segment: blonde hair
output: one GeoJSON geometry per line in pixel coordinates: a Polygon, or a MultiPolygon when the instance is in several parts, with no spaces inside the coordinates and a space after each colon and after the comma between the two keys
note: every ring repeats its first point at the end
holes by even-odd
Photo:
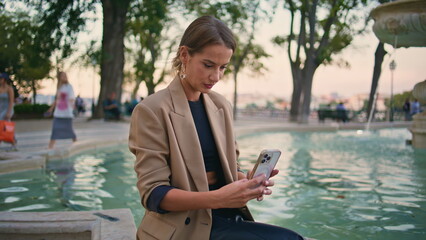
{"type": "Polygon", "coordinates": [[[61,71],[59,72],[58,73],[58,88],[62,86],[64,84],[69,84],[69,81],[66,73],[62,71],[61,71]],[[64,76],[64,79],[67,81],[64,83],[62,83],[62,76],[64,76]]]}

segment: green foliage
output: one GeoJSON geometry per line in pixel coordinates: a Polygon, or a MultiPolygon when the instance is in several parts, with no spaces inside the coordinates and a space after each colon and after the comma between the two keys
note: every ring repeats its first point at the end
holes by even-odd
{"type": "Polygon", "coordinates": [[[144,82],[148,89],[148,94],[152,94],[157,85],[164,81],[164,78],[167,73],[166,63],[162,66],[157,66],[162,59],[167,59],[171,53],[173,48],[176,44],[176,38],[169,38],[168,32],[175,21],[170,17],[175,1],[170,0],[168,1],[158,1],[142,0],[133,2],[130,9],[129,15],[131,16],[127,23],[127,37],[133,49],[127,49],[133,64],[133,69],[128,75],[136,83],[133,94],[135,96],[141,82],[144,82]],[[161,71],[157,78],[154,76],[157,70],[161,71]]]}
{"type": "MultiPolygon", "coordinates": [[[[362,33],[365,28],[365,24],[357,24],[362,17],[358,16],[364,12],[359,9],[367,4],[368,0],[353,0],[349,1],[341,0],[284,0],[279,1],[282,5],[290,13],[290,20],[285,22],[290,24],[290,31],[287,35],[273,37],[272,42],[279,46],[286,46],[287,50],[293,77],[293,92],[291,104],[290,121],[298,121],[304,123],[308,122],[310,107],[313,81],[316,69],[321,65],[335,63],[334,57],[351,43],[355,35],[362,33]]],[[[340,66],[349,66],[346,61],[340,60],[336,62],[340,66]]]]}
{"type": "Polygon", "coordinates": [[[267,100],[266,104],[265,109],[270,109],[271,110],[275,109],[275,107],[274,103],[268,100],[267,100]]]}
{"type": "Polygon", "coordinates": [[[17,83],[20,92],[27,94],[33,91],[33,96],[40,87],[39,80],[46,78],[52,68],[52,64],[51,59],[55,52],[60,51],[60,58],[63,59],[69,56],[72,52],[72,47],[76,41],[77,34],[83,29],[86,19],[82,17],[84,12],[88,10],[94,10],[93,6],[96,1],[86,1],[82,0],[68,1],[50,1],[40,0],[36,1],[24,0],[16,0],[9,3],[10,12],[4,10],[0,15],[0,28],[3,32],[0,36],[0,71],[4,71],[9,73],[17,83]],[[19,2],[25,4],[20,6],[19,2]]]}
{"type": "Polygon", "coordinates": [[[259,106],[257,104],[253,103],[250,103],[246,105],[246,109],[248,110],[252,110],[259,109],[259,106]]]}
{"type": "MultiPolygon", "coordinates": [[[[393,106],[396,108],[402,108],[406,100],[413,101],[414,99],[413,94],[412,96],[412,91],[406,91],[404,92],[399,94],[395,94],[393,98],[393,106]]],[[[388,104],[388,101],[387,102],[388,104]]]]}
{"type": "Polygon", "coordinates": [[[100,68],[101,60],[101,54],[102,56],[101,48],[96,41],[92,40],[87,47],[86,50],[73,61],[72,64],[78,64],[85,67],[90,68],[92,67],[96,69],[96,68],[100,68]]]}
{"type": "Polygon", "coordinates": [[[77,0],[57,1],[35,0],[37,1],[24,0],[20,0],[27,3],[38,13],[37,16],[40,26],[38,35],[46,40],[43,43],[48,49],[60,51],[60,59],[64,59],[70,56],[74,50],[73,47],[77,40],[78,33],[84,30],[86,22],[90,20],[85,12],[95,12],[97,1],[77,0]]]}
{"type": "Polygon", "coordinates": [[[15,114],[26,114],[30,113],[41,114],[45,113],[49,108],[49,105],[45,104],[19,104],[14,106],[14,110],[15,114]]]}
{"type": "Polygon", "coordinates": [[[21,93],[28,93],[35,89],[39,88],[38,83],[35,81],[45,78],[48,74],[51,68],[50,57],[52,52],[51,49],[46,48],[37,34],[39,27],[33,23],[32,19],[28,17],[26,13],[22,12],[11,13],[3,12],[0,16],[0,28],[4,30],[4,34],[0,34],[0,61],[1,71],[7,72],[11,75],[13,75],[21,93]]]}

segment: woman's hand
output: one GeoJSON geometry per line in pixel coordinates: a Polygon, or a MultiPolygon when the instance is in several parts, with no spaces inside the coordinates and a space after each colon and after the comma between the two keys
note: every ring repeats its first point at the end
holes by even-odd
{"type": "MultiPolygon", "coordinates": [[[[264,193],[256,198],[258,202],[263,200],[263,195],[271,195],[273,191],[268,188],[274,186],[274,180],[271,180],[272,177],[276,176],[279,172],[279,170],[278,169],[274,169],[271,173],[269,180],[265,180],[263,183],[263,184],[265,187],[264,193]]],[[[248,178],[249,174],[250,176],[251,171],[250,170],[247,174],[247,178],[248,178]]]]}
{"type": "Polygon", "coordinates": [[[246,179],[239,180],[229,184],[215,191],[217,199],[217,206],[214,208],[237,208],[241,207],[246,206],[247,202],[265,194],[268,195],[272,192],[266,188],[265,181],[265,177],[266,176],[262,175],[257,177],[250,180],[246,179]]]}
{"type": "Polygon", "coordinates": [[[11,121],[12,114],[9,112],[7,112],[5,118],[5,120],[10,121],[11,121]]]}

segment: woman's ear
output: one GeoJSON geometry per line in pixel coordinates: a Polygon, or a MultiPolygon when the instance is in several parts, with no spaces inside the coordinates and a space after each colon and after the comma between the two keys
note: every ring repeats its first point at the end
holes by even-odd
{"type": "Polygon", "coordinates": [[[188,47],[186,46],[181,46],[179,49],[180,53],[179,56],[180,60],[182,63],[183,64],[187,64],[188,60],[189,60],[189,56],[188,47]]]}

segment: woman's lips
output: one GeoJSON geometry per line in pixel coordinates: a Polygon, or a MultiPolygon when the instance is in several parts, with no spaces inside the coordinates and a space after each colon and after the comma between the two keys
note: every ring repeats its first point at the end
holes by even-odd
{"type": "Polygon", "coordinates": [[[205,87],[209,89],[210,89],[215,85],[213,84],[204,84],[205,87]]]}

